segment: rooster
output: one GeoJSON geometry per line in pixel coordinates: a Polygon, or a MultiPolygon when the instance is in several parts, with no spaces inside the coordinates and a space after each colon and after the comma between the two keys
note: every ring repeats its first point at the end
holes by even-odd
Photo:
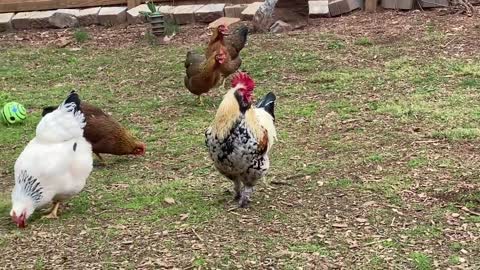
{"type": "Polygon", "coordinates": [[[37,208],[43,207],[52,202],[53,206],[47,218],[57,218],[57,212],[61,202],[77,194],[84,188],[86,181],[92,170],[93,165],[91,145],[83,138],[83,130],[85,126],[85,119],[83,114],[80,110],[80,98],[73,90],[65,101],[54,111],[42,118],[37,126],[35,138],[30,141],[18,158],[14,166],[15,174],[15,185],[12,192],[12,208],[10,212],[11,218],[20,228],[24,228],[28,219],[37,208]]]}
{"type": "MultiPolygon", "coordinates": [[[[146,151],[146,147],[145,143],[139,141],[135,138],[113,118],[99,108],[83,101],[80,107],[86,119],[86,125],[84,129],[84,136],[88,142],[90,142],[92,146],[92,150],[102,163],[105,162],[100,154],[127,155],[132,155],[139,156],[144,155],[146,151]]],[[[55,110],[55,107],[50,106],[43,109],[42,116],[43,116],[55,110]]]]}
{"type": "Polygon", "coordinates": [[[241,67],[242,61],[240,56],[240,52],[244,47],[247,41],[248,31],[248,27],[244,25],[240,26],[231,34],[227,32],[228,28],[224,25],[220,25],[216,30],[213,35],[207,47],[205,55],[208,57],[215,53],[217,51],[221,49],[226,49],[226,58],[224,62],[220,66],[220,71],[222,74],[222,78],[224,82],[227,77],[234,73],[241,67]]]}
{"type": "Polygon", "coordinates": [[[227,92],[218,108],[213,124],[205,131],[206,143],[210,157],[218,171],[234,183],[235,199],[239,201],[239,207],[248,207],[255,183],[265,175],[269,168],[269,159],[268,154],[271,149],[276,138],[276,131],[274,123],[274,105],[276,98],[272,91],[256,104],[252,106],[252,96],[255,85],[253,80],[246,73],[237,73],[232,80],[232,88],[227,92]]]}
{"type": "Polygon", "coordinates": [[[186,74],[184,78],[184,84],[189,91],[199,97],[199,103],[202,104],[201,94],[207,93],[211,89],[217,86],[221,78],[221,74],[219,70],[220,65],[224,63],[225,59],[225,49],[221,49],[216,53],[211,55],[210,57],[206,58],[202,55],[191,51],[187,53],[185,62],[186,74]]]}

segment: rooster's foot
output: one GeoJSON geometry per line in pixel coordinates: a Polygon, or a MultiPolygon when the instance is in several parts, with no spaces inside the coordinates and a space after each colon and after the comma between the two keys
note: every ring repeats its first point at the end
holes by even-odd
{"type": "Polygon", "coordinates": [[[57,214],[60,203],[61,202],[54,202],[54,204],[52,208],[52,209],[49,214],[42,216],[42,218],[51,219],[57,219],[58,217],[58,215],[57,214]]]}
{"type": "Polygon", "coordinates": [[[245,186],[240,195],[239,203],[239,207],[241,208],[245,208],[249,206],[251,194],[253,193],[253,187],[245,186]]]}
{"type": "Polygon", "coordinates": [[[204,105],[202,96],[198,96],[198,105],[203,106],[204,105]]]}

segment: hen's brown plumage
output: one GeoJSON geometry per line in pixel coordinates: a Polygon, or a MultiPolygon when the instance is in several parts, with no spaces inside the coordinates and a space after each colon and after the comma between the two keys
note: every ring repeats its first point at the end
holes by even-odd
{"type": "MultiPolygon", "coordinates": [[[[80,108],[86,119],[86,125],[84,129],[84,136],[92,145],[92,151],[101,159],[100,154],[125,155],[144,155],[146,150],[146,145],[133,137],[130,132],[123,127],[114,119],[99,108],[88,103],[82,102],[80,108]]],[[[48,107],[43,110],[42,116],[56,109],[56,107],[48,107]]]]}
{"type": "Polygon", "coordinates": [[[217,85],[221,77],[221,74],[219,68],[221,64],[225,59],[225,52],[222,50],[216,54],[214,54],[207,58],[197,53],[191,51],[187,53],[185,64],[186,71],[186,75],[184,78],[184,82],[187,89],[192,93],[199,96],[202,94],[207,92],[211,89],[217,85]]]}
{"type": "Polygon", "coordinates": [[[220,70],[224,78],[225,78],[234,73],[240,68],[242,61],[240,57],[240,52],[244,47],[247,41],[248,31],[248,26],[242,25],[236,29],[233,33],[226,36],[225,31],[226,27],[222,25],[217,28],[212,37],[207,47],[206,52],[206,57],[210,56],[220,49],[224,48],[226,52],[226,58],[224,63],[220,66],[220,70]]]}

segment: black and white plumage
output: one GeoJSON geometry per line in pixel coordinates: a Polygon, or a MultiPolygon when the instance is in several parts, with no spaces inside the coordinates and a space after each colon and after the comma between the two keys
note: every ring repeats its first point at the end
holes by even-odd
{"type": "Polygon", "coordinates": [[[93,163],[91,146],[83,136],[83,129],[85,125],[85,119],[83,113],[79,110],[80,100],[77,94],[72,91],[66,100],[53,112],[43,117],[36,128],[36,136],[28,144],[18,158],[15,164],[15,184],[12,194],[12,208],[10,214],[19,227],[24,227],[26,221],[35,209],[43,207],[53,202],[59,202],[79,193],[86,184],[86,180],[91,172],[93,163]]]}
{"type": "Polygon", "coordinates": [[[254,86],[252,80],[250,85],[248,75],[242,74],[232,80],[233,87],[225,96],[219,107],[214,122],[205,132],[207,148],[217,170],[226,177],[234,182],[235,196],[241,207],[246,207],[250,200],[251,193],[256,182],[266,174],[270,165],[268,154],[271,149],[276,138],[276,131],[274,123],[274,105],[276,97],[273,93],[267,94],[264,99],[258,102],[257,107],[251,105],[251,94],[254,86]]]}

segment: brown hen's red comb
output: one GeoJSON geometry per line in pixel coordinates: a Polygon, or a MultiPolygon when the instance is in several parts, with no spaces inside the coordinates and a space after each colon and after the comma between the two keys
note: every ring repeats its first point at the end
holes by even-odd
{"type": "Polygon", "coordinates": [[[251,77],[247,74],[243,72],[240,72],[236,74],[232,80],[232,88],[234,88],[239,84],[243,84],[246,91],[252,91],[255,87],[255,83],[251,77]]]}

